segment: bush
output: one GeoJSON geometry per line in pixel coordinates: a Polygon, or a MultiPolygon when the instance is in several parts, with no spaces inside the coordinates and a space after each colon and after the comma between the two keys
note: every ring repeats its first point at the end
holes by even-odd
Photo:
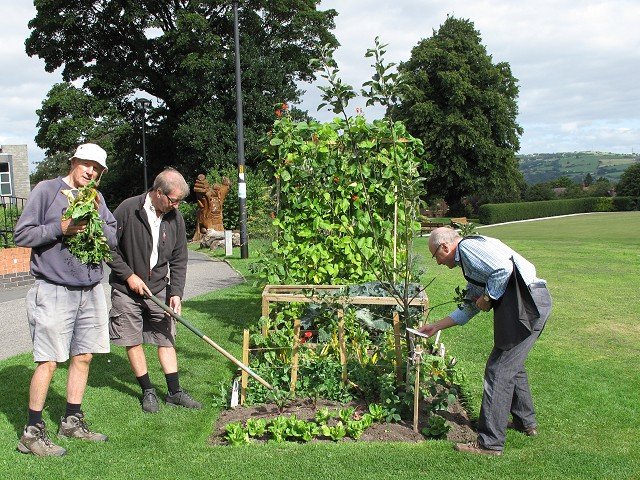
{"type": "Polygon", "coordinates": [[[630,197],[624,196],[622,197],[614,197],[613,201],[614,211],[632,211],[640,209],[640,197],[630,197]]]}
{"type": "Polygon", "coordinates": [[[188,241],[193,237],[195,231],[196,221],[197,203],[187,203],[185,202],[180,204],[179,209],[184,218],[186,230],[188,241]]]}
{"type": "Polygon", "coordinates": [[[614,205],[612,197],[586,197],[584,198],[530,202],[499,204],[488,204],[482,205],[479,209],[479,221],[483,224],[491,224],[512,221],[580,213],[593,212],[614,211],[614,205]]]}

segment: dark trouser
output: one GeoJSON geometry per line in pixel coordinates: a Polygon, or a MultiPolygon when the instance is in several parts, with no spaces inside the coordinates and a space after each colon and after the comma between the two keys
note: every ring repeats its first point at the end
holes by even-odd
{"type": "Polygon", "coordinates": [[[484,388],[481,409],[478,424],[478,440],[486,449],[502,450],[504,446],[509,413],[513,414],[514,422],[527,427],[536,426],[535,413],[526,370],[524,364],[529,352],[542,331],[551,311],[551,296],[545,286],[531,286],[531,294],[540,314],[538,319],[530,336],[509,350],[501,350],[494,347],[487,361],[484,378],[484,388]]]}

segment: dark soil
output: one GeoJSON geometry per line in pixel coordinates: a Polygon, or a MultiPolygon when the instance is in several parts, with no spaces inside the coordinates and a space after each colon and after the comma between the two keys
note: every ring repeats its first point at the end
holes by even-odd
{"type": "MultiPolygon", "coordinates": [[[[211,444],[220,445],[228,444],[224,438],[226,425],[233,422],[240,422],[245,423],[248,418],[259,418],[270,419],[282,415],[288,416],[294,413],[299,419],[308,420],[314,419],[317,409],[324,407],[334,410],[346,407],[355,406],[359,412],[364,413],[369,410],[364,402],[352,402],[347,405],[320,399],[315,407],[311,400],[297,400],[293,402],[280,413],[275,405],[271,404],[248,407],[241,406],[221,412],[210,440],[211,444]]],[[[383,441],[420,442],[426,439],[420,432],[426,424],[426,412],[420,411],[418,433],[413,430],[412,419],[406,420],[396,423],[375,423],[363,433],[358,441],[383,441]]],[[[472,427],[468,414],[458,401],[445,412],[440,413],[451,427],[445,439],[455,442],[467,442],[476,440],[476,434],[472,427]]],[[[316,442],[332,441],[323,438],[312,440],[316,442]]],[[[340,441],[353,441],[352,439],[346,438],[340,441]]]]}

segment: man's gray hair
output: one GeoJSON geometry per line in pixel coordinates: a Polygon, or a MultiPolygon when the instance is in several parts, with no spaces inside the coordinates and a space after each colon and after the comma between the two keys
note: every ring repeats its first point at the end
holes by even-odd
{"type": "Polygon", "coordinates": [[[169,195],[176,188],[180,190],[182,199],[189,195],[190,189],[183,176],[174,168],[168,167],[156,176],[151,190],[161,190],[165,195],[169,195]]]}
{"type": "Polygon", "coordinates": [[[454,243],[460,239],[461,237],[455,229],[447,227],[439,227],[432,231],[429,238],[429,245],[433,247],[437,247],[444,243],[454,243]]]}

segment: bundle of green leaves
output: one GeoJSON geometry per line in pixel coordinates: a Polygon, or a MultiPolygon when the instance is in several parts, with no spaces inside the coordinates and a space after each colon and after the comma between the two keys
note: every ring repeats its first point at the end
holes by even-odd
{"type": "Polygon", "coordinates": [[[72,190],[63,190],[69,201],[69,206],[63,215],[63,219],[71,219],[78,223],[86,221],[86,229],[74,235],[65,238],[64,243],[72,254],[85,264],[98,264],[104,260],[111,260],[110,248],[103,233],[102,222],[98,212],[98,194],[95,182],[91,181],[87,186],[79,188],[75,196],[72,190]]]}

